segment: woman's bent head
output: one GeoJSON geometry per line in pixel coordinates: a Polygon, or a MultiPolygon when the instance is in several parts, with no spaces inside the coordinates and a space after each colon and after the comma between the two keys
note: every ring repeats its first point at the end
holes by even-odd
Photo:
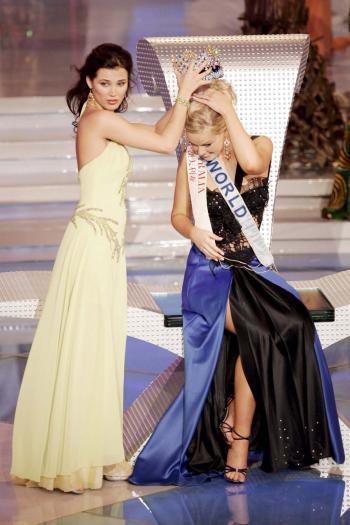
{"type": "MultiPolygon", "coordinates": [[[[187,114],[185,125],[186,137],[194,153],[197,154],[205,160],[212,160],[220,155],[224,147],[224,143],[227,133],[225,121],[223,117],[218,113],[205,104],[197,101],[191,101],[187,114]]],[[[223,80],[216,80],[197,91],[215,90],[228,93],[232,100],[233,105],[236,101],[236,96],[230,84],[223,80]]]]}
{"type": "Polygon", "coordinates": [[[105,43],[100,45],[93,49],[86,59],[82,67],[76,69],[79,75],[79,79],[75,85],[67,92],[66,99],[69,108],[77,118],[80,114],[84,103],[87,99],[91,90],[93,96],[96,103],[104,109],[117,112],[121,112],[126,110],[127,106],[126,98],[129,92],[130,82],[133,67],[132,58],[129,52],[118,45],[109,43],[105,43]]]}

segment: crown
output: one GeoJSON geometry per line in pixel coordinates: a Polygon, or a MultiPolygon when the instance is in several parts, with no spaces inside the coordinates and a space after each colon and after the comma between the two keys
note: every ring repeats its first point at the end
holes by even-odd
{"type": "Polygon", "coordinates": [[[204,76],[204,80],[212,80],[224,77],[223,76],[223,71],[222,67],[220,63],[220,55],[218,50],[214,47],[208,46],[206,50],[203,51],[198,54],[190,50],[186,49],[181,55],[173,56],[172,61],[173,67],[181,74],[185,72],[188,68],[190,62],[195,60],[195,65],[200,65],[205,61],[209,62],[203,70],[208,70],[208,75],[204,76]]]}

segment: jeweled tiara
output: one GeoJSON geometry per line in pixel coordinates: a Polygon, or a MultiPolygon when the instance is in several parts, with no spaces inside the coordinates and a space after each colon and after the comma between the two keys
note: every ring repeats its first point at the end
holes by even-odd
{"type": "Polygon", "coordinates": [[[223,69],[220,63],[220,56],[219,51],[215,48],[208,46],[207,49],[197,54],[190,50],[186,49],[182,54],[172,57],[172,63],[174,68],[182,74],[186,71],[191,61],[195,59],[195,65],[200,65],[205,61],[209,62],[205,68],[209,71],[208,75],[204,77],[204,80],[211,80],[218,79],[223,77],[223,69]]]}

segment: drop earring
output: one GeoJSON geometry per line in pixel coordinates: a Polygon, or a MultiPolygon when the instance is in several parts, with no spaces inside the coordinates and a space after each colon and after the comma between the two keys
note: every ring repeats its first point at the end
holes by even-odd
{"type": "Polygon", "coordinates": [[[184,133],[181,139],[181,148],[182,152],[186,152],[189,147],[189,144],[186,135],[186,133],[184,133]]]}
{"type": "Polygon", "coordinates": [[[95,109],[99,109],[100,107],[97,102],[93,94],[93,92],[90,88],[90,90],[87,101],[87,105],[95,109]]]}
{"type": "Polygon", "coordinates": [[[226,138],[224,141],[224,156],[226,160],[230,160],[232,156],[231,149],[231,142],[226,138]]]}

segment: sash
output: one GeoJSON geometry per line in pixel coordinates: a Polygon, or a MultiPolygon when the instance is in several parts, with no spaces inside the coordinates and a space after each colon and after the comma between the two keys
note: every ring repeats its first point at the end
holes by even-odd
{"type": "Polygon", "coordinates": [[[207,206],[207,196],[206,192],[207,186],[207,170],[204,164],[197,155],[194,155],[188,147],[187,152],[187,172],[193,215],[196,227],[209,231],[213,233],[207,206]]]}
{"type": "Polygon", "coordinates": [[[234,216],[242,228],[242,232],[260,263],[267,267],[274,266],[274,259],[264,240],[260,231],[241,195],[228,174],[218,160],[208,161],[204,162],[196,155],[187,149],[187,165],[188,181],[190,192],[193,214],[196,226],[200,228],[212,231],[207,205],[206,187],[207,173],[208,171],[225,200],[234,216]]]}

